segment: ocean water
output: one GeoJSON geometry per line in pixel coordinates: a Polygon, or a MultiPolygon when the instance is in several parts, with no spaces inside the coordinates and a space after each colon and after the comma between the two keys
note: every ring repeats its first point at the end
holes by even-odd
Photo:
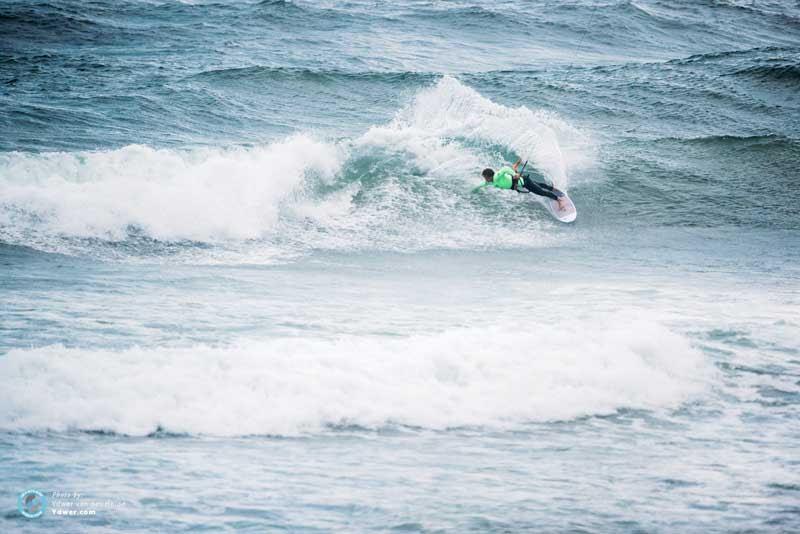
{"type": "Polygon", "coordinates": [[[0,532],[371,531],[446,532],[794,532],[800,530],[800,9],[796,2],[735,0],[679,1],[344,1],[6,0],[0,4],[0,532]],[[568,191],[580,214],[573,225],[560,225],[529,197],[499,190],[472,194],[481,168],[526,158],[530,172],[568,191]],[[16,501],[25,490],[38,490],[48,498],[43,517],[24,518],[16,501]],[[76,516],[55,515],[64,510],[95,512],[76,516]]]}

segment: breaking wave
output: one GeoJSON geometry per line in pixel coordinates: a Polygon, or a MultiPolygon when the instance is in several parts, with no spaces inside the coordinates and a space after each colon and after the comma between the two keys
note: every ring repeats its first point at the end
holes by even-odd
{"type": "Polygon", "coordinates": [[[531,159],[528,169],[568,189],[572,170],[592,161],[590,138],[551,112],[498,105],[453,78],[447,76],[420,92],[389,124],[376,126],[354,139],[326,140],[302,133],[265,146],[192,150],[156,149],[136,144],[112,151],[32,153],[5,153],[0,156],[0,241],[54,252],[97,254],[103,244],[148,240],[163,242],[203,243],[271,252],[267,256],[280,256],[317,248],[413,250],[444,247],[526,246],[548,241],[546,215],[514,195],[484,195],[480,200],[468,193],[478,182],[480,169],[518,156],[531,159]],[[497,226],[512,223],[527,230],[527,234],[496,232],[497,226]]]}
{"type": "Polygon", "coordinates": [[[394,339],[344,336],[333,339],[290,338],[240,342],[232,346],[209,346],[134,348],[125,350],[65,348],[61,346],[11,350],[0,361],[0,429],[14,431],[67,430],[100,431],[143,436],[161,430],[174,433],[222,435],[293,435],[343,425],[377,428],[394,425],[440,429],[467,427],[505,428],[536,421],[564,420],[611,413],[624,408],[658,410],[675,408],[703,391],[712,372],[702,353],[690,346],[686,339],[657,324],[641,320],[619,321],[609,319],[585,319],[558,326],[559,336],[544,336],[516,329],[458,329],[394,339]]]}

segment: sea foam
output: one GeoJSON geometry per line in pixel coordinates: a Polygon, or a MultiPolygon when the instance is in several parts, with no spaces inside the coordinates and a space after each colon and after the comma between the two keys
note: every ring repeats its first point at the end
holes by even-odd
{"type": "Polygon", "coordinates": [[[49,233],[116,240],[125,239],[129,227],[136,227],[152,238],[163,240],[185,239],[203,241],[258,238],[277,221],[280,204],[293,194],[301,192],[305,177],[312,173],[330,180],[341,167],[341,152],[336,146],[318,141],[306,135],[298,135],[264,147],[190,150],[154,149],[143,146],[129,146],[118,150],[80,153],[18,154],[3,155],[0,164],[2,183],[0,198],[0,225],[37,224],[49,233]]]}
{"type": "Polygon", "coordinates": [[[690,346],[686,339],[658,324],[644,321],[620,327],[613,318],[573,321],[546,335],[534,328],[496,328],[456,329],[434,334],[397,338],[345,336],[332,339],[290,338],[239,342],[235,345],[143,348],[120,350],[50,347],[12,350],[0,360],[0,429],[13,431],[64,430],[100,430],[142,436],[160,429],[178,433],[221,435],[290,435],[319,431],[334,424],[373,428],[395,425],[441,429],[464,426],[506,428],[537,421],[568,420],[578,417],[612,413],[623,408],[663,410],[675,407],[704,391],[710,372],[702,354],[690,346]]]}

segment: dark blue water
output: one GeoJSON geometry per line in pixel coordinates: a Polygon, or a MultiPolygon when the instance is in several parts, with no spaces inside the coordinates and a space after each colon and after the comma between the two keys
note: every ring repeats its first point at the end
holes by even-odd
{"type": "Polygon", "coordinates": [[[800,529],[800,382],[800,5],[770,1],[637,2],[299,1],[225,2],[12,0],[0,7],[0,532],[36,532],[240,530],[335,531],[792,531],[800,529]],[[529,160],[526,171],[569,192],[579,211],[575,224],[561,225],[527,196],[501,191],[472,192],[481,169],[517,159],[529,160]],[[27,520],[17,509],[17,496],[32,488],[49,497],[44,517],[27,520]],[[53,514],[68,509],[94,512],[75,517],[53,514]]]}

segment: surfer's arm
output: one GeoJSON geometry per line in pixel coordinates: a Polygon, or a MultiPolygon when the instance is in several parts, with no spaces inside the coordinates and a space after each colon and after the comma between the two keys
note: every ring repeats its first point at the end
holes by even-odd
{"type": "Polygon", "coordinates": [[[518,168],[521,162],[521,158],[517,158],[519,159],[511,166],[516,174],[518,170],[518,168]]]}
{"type": "Polygon", "coordinates": [[[487,182],[482,184],[477,186],[478,187],[473,188],[471,192],[474,193],[478,191],[483,188],[488,187],[486,186],[493,185],[489,182],[487,182]]]}

